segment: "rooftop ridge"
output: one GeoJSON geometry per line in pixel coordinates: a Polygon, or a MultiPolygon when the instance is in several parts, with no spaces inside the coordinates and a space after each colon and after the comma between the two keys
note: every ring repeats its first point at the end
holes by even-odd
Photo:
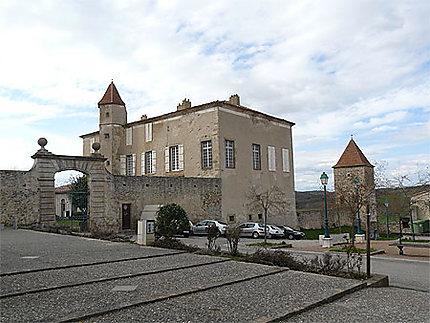
{"type": "Polygon", "coordinates": [[[346,167],[359,166],[363,166],[374,167],[368,160],[353,139],[354,138],[351,138],[346,148],[338,161],[333,167],[334,168],[346,167]]]}
{"type": "Polygon", "coordinates": [[[109,85],[105,93],[102,98],[98,103],[99,107],[101,105],[112,104],[116,104],[120,105],[125,106],[125,104],[121,98],[119,93],[115,85],[112,81],[109,85]]]}

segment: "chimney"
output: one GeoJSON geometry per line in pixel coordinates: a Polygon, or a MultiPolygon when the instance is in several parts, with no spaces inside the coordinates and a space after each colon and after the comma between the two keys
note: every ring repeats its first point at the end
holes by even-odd
{"type": "Polygon", "coordinates": [[[145,114],[141,116],[141,120],[146,120],[147,119],[147,115],[145,114]]]}
{"type": "Polygon", "coordinates": [[[190,100],[185,98],[182,102],[182,104],[179,104],[177,107],[177,111],[184,110],[190,108],[191,108],[191,104],[190,100]]]}
{"type": "Polygon", "coordinates": [[[240,105],[240,96],[239,98],[238,94],[233,94],[235,95],[231,95],[229,99],[229,102],[232,104],[236,105],[240,105]]]}

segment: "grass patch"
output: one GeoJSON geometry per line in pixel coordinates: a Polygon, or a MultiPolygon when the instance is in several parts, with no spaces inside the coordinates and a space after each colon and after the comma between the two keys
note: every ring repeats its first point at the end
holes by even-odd
{"type": "Polygon", "coordinates": [[[268,242],[264,243],[264,241],[262,242],[247,244],[247,246],[265,247],[283,246],[285,246],[287,245],[285,241],[275,243],[273,242],[268,242]]]}
{"type": "Polygon", "coordinates": [[[425,243],[429,243],[430,241],[430,240],[418,239],[412,240],[414,239],[408,238],[402,238],[402,242],[410,242],[425,243]]]}
{"type": "MultiPolygon", "coordinates": [[[[316,229],[305,229],[301,228],[300,231],[304,232],[306,236],[301,239],[310,240],[317,240],[319,239],[319,235],[323,235],[326,233],[325,232],[324,228],[316,229]]],[[[339,227],[335,227],[329,228],[330,233],[333,234],[346,233],[350,233],[351,231],[351,226],[343,226],[339,227]]],[[[355,227],[355,231],[356,233],[356,229],[355,227]]]]}
{"type": "Polygon", "coordinates": [[[380,235],[380,237],[375,240],[379,241],[385,241],[396,240],[400,237],[398,235],[392,234],[387,239],[386,235],[380,235]]]}
{"type": "MultiPolygon", "coordinates": [[[[366,254],[366,249],[358,248],[356,246],[353,252],[353,253],[362,254],[366,254]]],[[[329,251],[336,252],[346,252],[346,250],[345,246],[341,248],[333,248],[329,249],[329,251]]],[[[377,250],[373,248],[370,248],[370,252],[373,252],[377,250]]]]}

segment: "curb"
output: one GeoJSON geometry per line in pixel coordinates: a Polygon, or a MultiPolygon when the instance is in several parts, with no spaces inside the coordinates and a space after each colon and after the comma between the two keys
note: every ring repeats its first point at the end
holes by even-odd
{"type": "Polygon", "coordinates": [[[383,287],[389,287],[389,276],[387,275],[377,274],[373,274],[370,278],[366,280],[367,286],[368,287],[372,288],[383,287]]]}
{"type": "Polygon", "coordinates": [[[274,318],[268,318],[266,317],[255,320],[259,323],[264,323],[279,322],[315,308],[325,304],[330,303],[341,298],[346,295],[350,294],[367,287],[367,283],[360,283],[355,286],[341,291],[321,300],[311,304],[301,307],[297,308],[292,311],[286,312],[274,318]]]}

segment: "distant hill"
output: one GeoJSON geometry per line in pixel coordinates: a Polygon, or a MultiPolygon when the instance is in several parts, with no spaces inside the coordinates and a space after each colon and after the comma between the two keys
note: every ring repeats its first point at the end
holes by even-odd
{"type": "MultiPolygon", "coordinates": [[[[324,193],[321,189],[321,191],[296,191],[296,208],[298,211],[302,210],[323,209],[324,197],[324,193]]],[[[380,196],[386,195],[397,194],[403,194],[400,188],[383,188],[376,190],[376,196],[377,200],[380,196]]],[[[430,189],[430,185],[425,186],[420,186],[406,187],[407,195],[412,194],[430,189]]],[[[334,197],[334,192],[327,192],[327,196],[328,200],[333,199],[334,197]]]]}

